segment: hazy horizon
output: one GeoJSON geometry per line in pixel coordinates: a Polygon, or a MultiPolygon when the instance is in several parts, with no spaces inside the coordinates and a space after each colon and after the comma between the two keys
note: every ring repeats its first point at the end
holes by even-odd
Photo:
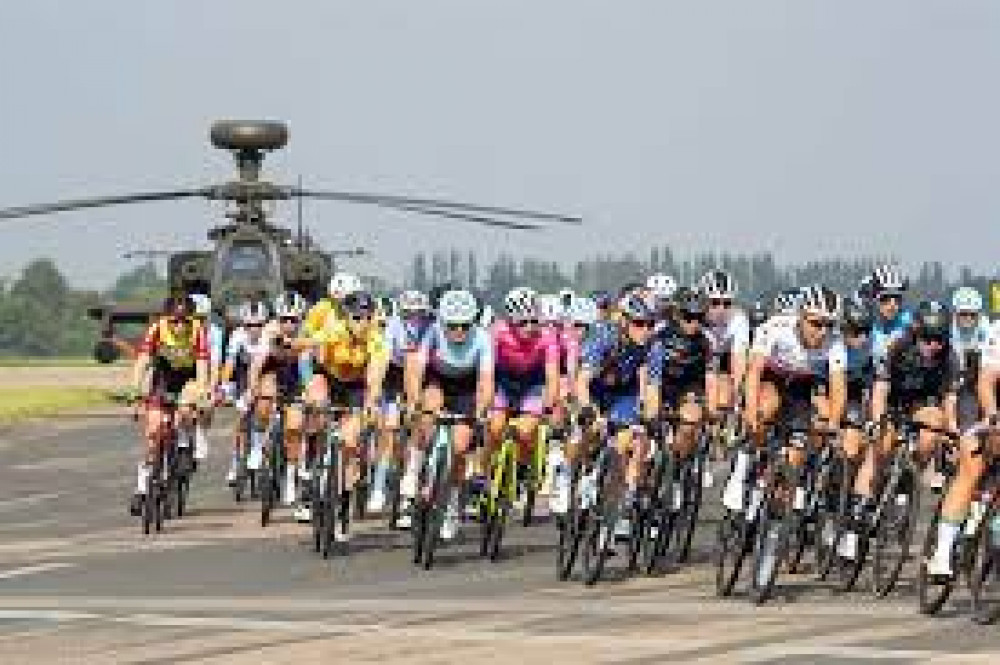
{"type": "MultiPolygon", "coordinates": [[[[797,0],[719,1],[604,0],[355,2],[232,0],[138,3],[121,0],[39,0],[0,8],[0,58],[9,63],[0,126],[0,207],[76,197],[204,184],[231,176],[231,159],[207,145],[208,124],[218,117],[279,117],[290,124],[290,147],[265,161],[265,176],[288,184],[301,174],[307,186],[424,195],[581,214],[587,226],[521,235],[339,204],[306,203],[305,220],[325,247],[366,245],[372,257],[351,262],[359,270],[396,280],[414,252],[442,246],[479,249],[484,261],[502,251],[549,257],[564,264],[605,252],[647,254],[649,245],[669,245],[678,253],[772,251],[780,263],[843,255],[893,254],[910,266],[930,259],[996,274],[995,219],[1000,211],[1000,92],[994,82],[1000,67],[1000,4],[986,0],[797,0]]],[[[220,217],[218,205],[187,202],[118,207],[0,223],[0,275],[10,276],[35,257],[52,257],[74,284],[101,288],[132,264],[120,258],[128,249],[205,247],[205,230],[220,217]]],[[[276,219],[294,222],[295,206],[285,206],[276,219]]]]}

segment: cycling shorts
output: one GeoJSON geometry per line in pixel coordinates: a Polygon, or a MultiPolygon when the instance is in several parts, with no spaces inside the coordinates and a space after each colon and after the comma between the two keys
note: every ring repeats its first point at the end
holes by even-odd
{"type": "Polygon", "coordinates": [[[497,373],[494,407],[498,409],[509,409],[532,415],[541,415],[543,411],[545,388],[544,376],[536,376],[520,377],[508,374],[497,373]]]}
{"type": "Polygon", "coordinates": [[[474,415],[476,396],[478,385],[478,370],[472,373],[456,376],[444,375],[432,367],[428,368],[422,388],[433,387],[440,389],[443,395],[443,405],[446,412],[470,416],[474,415]]]}

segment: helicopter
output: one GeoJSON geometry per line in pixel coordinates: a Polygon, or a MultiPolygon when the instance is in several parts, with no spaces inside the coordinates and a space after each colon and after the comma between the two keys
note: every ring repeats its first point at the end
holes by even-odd
{"type": "MultiPolygon", "coordinates": [[[[267,203],[311,199],[360,204],[511,230],[537,230],[542,222],[582,224],[580,217],[427,198],[354,192],[305,189],[300,184],[293,186],[278,185],[261,178],[262,164],[267,153],[285,148],[289,137],[288,125],[276,120],[226,120],[213,122],[208,135],[213,147],[230,152],[236,165],[236,177],[223,183],[201,187],[67,200],[57,202],[0,209],[0,220],[11,220],[41,215],[111,206],[198,198],[228,204],[223,223],[208,230],[208,240],[215,245],[211,250],[178,251],[168,256],[168,283],[171,294],[207,294],[217,312],[228,316],[242,303],[251,299],[271,299],[286,290],[295,290],[311,302],[323,298],[334,269],[334,254],[318,248],[307,234],[270,223],[267,203]]],[[[129,346],[115,337],[115,323],[143,323],[160,314],[159,308],[145,304],[111,303],[87,310],[90,317],[102,321],[100,337],[93,354],[100,363],[116,361],[129,346]]]]}

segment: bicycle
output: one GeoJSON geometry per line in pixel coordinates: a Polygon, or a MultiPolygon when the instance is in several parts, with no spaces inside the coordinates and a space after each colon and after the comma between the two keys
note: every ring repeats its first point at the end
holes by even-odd
{"type": "Polygon", "coordinates": [[[304,410],[307,417],[316,414],[324,414],[329,418],[321,444],[313,450],[310,478],[310,495],[312,519],[313,547],[325,560],[335,554],[335,533],[338,522],[344,532],[347,528],[349,519],[349,498],[343,490],[346,484],[342,434],[339,417],[359,410],[351,407],[305,405],[304,410]]]}
{"type": "Polygon", "coordinates": [[[995,623],[1000,617],[1000,461],[995,458],[987,472],[984,486],[990,488],[980,492],[979,503],[983,511],[972,542],[974,559],[969,567],[968,584],[972,600],[971,607],[973,621],[983,625],[995,623]]]}
{"type": "Polygon", "coordinates": [[[175,449],[177,438],[175,417],[178,395],[163,394],[143,400],[148,407],[155,400],[162,410],[162,425],[167,430],[157,442],[157,450],[149,474],[145,494],[142,501],[140,523],[144,535],[149,535],[151,531],[161,532],[165,519],[170,519],[171,513],[170,506],[171,496],[177,483],[175,469],[175,449]]]}
{"type": "Polygon", "coordinates": [[[414,516],[412,528],[412,562],[428,570],[433,566],[440,533],[451,492],[451,479],[454,450],[454,427],[460,424],[476,425],[478,421],[472,416],[442,412],[438,413],[422,410],[419,415],[434,415],[435,423],[430,446],[419,471],[417,497],[413,506],[414,516]]]}
{"type": "Polygon", "coordinates": [[[270,522],[271,513],[279,497],[287,463],[284,438],[285,430],[284,424],[286,409],[302,403],[279,394],[275,400],[275,409],[274,416],[270,424],[269,439],[265,447],[261,468],[256,474],[259,480],[261,507],[261,526],[266,527],[270,522]]]}
{"type": "Polygon", "coordinates": [[[580,480],[586,482],[579,495],[583,503],[581,544],[583,548],[581,562],[585,585],[592,586],[601,578],[611,551],[611,545],[615,536],[615,527],[621,516],[621,488],[623,484],[623,463],[617,447],[623,437],[631,435],[637,428],[631,425],[613,422],[606,424],[605,435],[592,460],[588,474],[580,480]]]}

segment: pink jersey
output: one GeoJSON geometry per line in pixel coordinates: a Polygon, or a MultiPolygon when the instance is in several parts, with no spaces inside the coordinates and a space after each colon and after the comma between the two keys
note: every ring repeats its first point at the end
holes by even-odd
{"type": "Polygon", "coordinates": [[[523,335],[505,320],[495,322],[492,331],[496,372],[523,375],[544,372],[544,367],[551,362],[558,363],[560,358],[560,346],[558,334],[552,328],[544,328],[532,335],[523,335]]]}

